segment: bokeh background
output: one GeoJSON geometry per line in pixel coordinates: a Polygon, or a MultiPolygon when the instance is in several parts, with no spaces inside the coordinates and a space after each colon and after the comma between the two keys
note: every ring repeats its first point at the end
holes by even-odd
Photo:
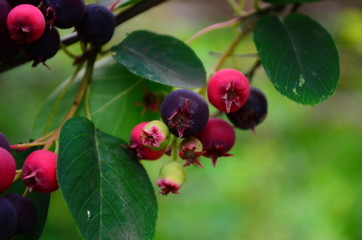
{"type": "MultiPolygon", "coordinates": [[[[212,167],[210,159],[202,159],[203,169],[191,166],[187,169],[188,179],[178,195],[162,196],[158,194],[159,214],[156,235],[156,240],[220,240],[266,240],[362,240],[362,46],[362,2],[358,0],[327,0],[303,5],[300,10],[320,22],[332,35],[339,50],[341,63],[341,81],[336,93],[329,99],[315,106],[304,106],[293,102],[277,93],[261,68],[254,76],[253,85],[263,90],[269,100],[269,113],[264,123],[257,127],[256,132],[237,130],[237,144],[231,152],[235,156],[219,159],[217,167],[212,167]]],[[[57,56],[47,62],[51,70],[39,65],[36,69],[27,64],[0,74],[0,131],[7,135],[11,143],[26,142],[32,137],[32,128],[38,111],[51,91],[72,74],[71,60],[60,51],[57,56]]],[[[119,42],[128,33],[137,29],[146,29],[174,36],[185,41],[199,30],[214,23],[229,20],[233,13],[226,0],[171,0],[119,26],[111,44],[119,42]]],[[[68,210],[59,192],[52,194],[48,219],[41,240],[81,239],[68,210]]],[[[238,33],[236,27],[210,32],[189,44],[203,61],[208,72],[212,69],[220,54],[238,33]]],[[[244,72],[248,70],[255,59],[235,55],[224,67],[235,67],[244,72]]],[[[162,159],[156,162],[143,162],[157,191],[156,182],[159,167],[168,159],[162,159]]],[[[251,36],[242,42],[235,53],[256,53],[251,36]]],[[[77,52],[78,45],[70,48],[77,52]]]]}

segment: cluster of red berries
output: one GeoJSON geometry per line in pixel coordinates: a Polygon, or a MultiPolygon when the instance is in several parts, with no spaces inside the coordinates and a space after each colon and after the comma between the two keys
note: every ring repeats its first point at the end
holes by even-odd
{"type": "Polygon", "coordinates": [[[15,57],[22,52],[34,61],[34,66],[47,60],[55,55],[59,49],[60,45],[60,36],[57,28],[65,29],[74,27],[83,41],[96,46],[101,46],[110,40],[113,35],[115,27],[115,18],[110,10],[104,6],[99,4],[93,4],[85,5],[84,0],[4,0],[0,2],[0,43],[2,47],[0,50],[0,61],[7,61],[15,57]]]}
{"type": "MultiPolygon", "coordinates": [[[[30,199],[14,193],[11,193],[4,196],[0,196],[0,239],[7,239],[16,235],[28,233],[34,225],[36,220],[36,208],[30,199]]],[[[27,156],[23,164],[21,171],[21,177],[25,185],[32,191],[43,193],[50,193],[58,189],[58,185],[56,175],[56,165],[57,155],[51,151],[45,150],[36,150],[27,156]]],[[[5,192],[13,183],[17,178],[16,162],[12,154],[10,146],[8,141],[4,135],[0,132],[0,193],[5,192]]]]}
{"type": "Polygon", "coordinates": [[[166,154],[176,153],[185,162],[182,166],[177,160],[168,162],[161,168],[159,179],[157,183],[161,190],[161,194],[176,193],[183,184],[186,177],[184,168],[192,164],[202,167],[198,157],[203,156],[211,159],[215,167],[219,157],[232,156],[229,152],[234,145],[236,137],[234,127],[242,129],[250,129],[254,131],[255,127],[265,119],[267,112],[267,101],[265,96],[259,89],[251,87],[247,78],[239,71],[232,69],[224,69],[215,73],[208,82],[207,89],[208,102],[218,110],[225,113],[232,124],[223,119],[209,116],[209,107],[207,101],[194,91],[186,89],[177,89],[166,96],[161,105],[160,110],[162,121],[158,120],[140,123],[133,128],[130,138],[130,147],[136,153],[139,160],[155,160],[166,154]]]}

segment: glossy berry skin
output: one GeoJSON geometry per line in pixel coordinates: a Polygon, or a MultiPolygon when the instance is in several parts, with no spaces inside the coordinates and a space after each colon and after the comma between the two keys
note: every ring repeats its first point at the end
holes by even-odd
{"type": "Polygon", "coordinates": [[[41,2],[41,0],[7,0],[11,6],[12,7],[14,7],[18,5],[25,4],[30,4],[34,6],[39,6],[41,2]]]}
{"type": "Polygon", "coordinates": [[[45,24],[45,19],[41,11],[36,7],[32,5],[28,4],[21,4],[12,9],[9,13],[7,19],[7,24],[8,30],[10,34],[13,39],[20,43],[30,43],[40,38],[44,32],[46,23],[45,24]]]}
{"type": "Polygon", "coordinates": [[[47,59],[51,58],[56,55],[60,47],[60,36],[58,30],[54,27],[47,26],[43,35],[37,40],[29,44],[25,44],[24,43],[23,48],[26,54],[33,60],[34,60],[33,66],[35,66],[39,63],[44,63],[47,59]]]}
{"type": "Polygon", "coordinates": [[[215,73],[211,78],[208,84],[207,89],[208,98],[210,103],[216,108],[223,112],[229,113],[230,112],[234,112],[241,108],[246,102],[249,96],[250,92],[250,85],[248,79],[240,72],[236,70],[232,69],[222,69],[215,73]]]}
{"type": "Polygon", "coordinates": [[[201,96],[194,92],[190,90],[184,89],[180,89],[172,92],[168,95],[166,97],[162,103],[161,108],[161,115],[162,119],[169,128],[171,133],[178,137],[183,137],[185,138],[193,136],[202,131],[205,127],[207,123],[209,115],[209,111],[208,106],[206,102],[201,96]]]}
{"type": "Polygon", "coordinates": [[[114,16],[110,10],[106,7],[102,5],[98,4],[88,4],[85,9],[85,15],[83,19],[80,24],[75,27],[84,42],[89,43],[96,46],[100,46],[108,42],[113,36],[116,24],[114,16]]]}
{"type": "Polygon", "coordinates": [[[0,196],[0,238],[1,240],[10,238],[14,233],[16,229],[17,223],[17,214],[15,209],[11,202],[6,198],[0,196]]]}
{"type": "Polygon", "coordinates": [[[0,193],[5,191],[12,185],[16,172],[16,164],[15,160],[8,150],[4,149],[5,148],[0,148],[0,193]]]}
{"type": "Polygon", "coordinates": [[[49,21],[50,24],[63,29],[70,28],[75,26],[81,22],[84,16],[85,12],[85,4],[84,0],[44,0],[42,6],[42,10],[44,14],[49,21]]]}
{"type": "Polygon", "coordinates": [[[232,156],[227,152],[234,146],[236,137],[234,129],[229,123],[221,119],[215,118],[210,118],[204,130],[196,136],[203,144],[204,156],[211,158],[213,165],[216,166],[217,159],[222,156],[232,156]]]}
{"type": "Polygon", "coordinates": [[[36,210],[35,206],[31,200],[22,196],[21,195],[12,193],[5,196],[5,198],[9,200],[14,207],[16,211],[17,217],[17,223],[14,235],[23,234],[30,232],[34,225],[36,220],[36,210]]]}
{"type": "Polygon", "coordinates": [[[235,127],[242,129],[250,129],[254,131],[255,127],[259,124],[265,120],[267,113],[267,108],[268,106],[266,97],[262,91],[256,88],[251,88],[250,95],[248,100],[244,106],[236,112],[227,114],[228,119],[232,122],[235,127]]]}
{"type": "Polygon", "coordinates": [[[10,145],[6,137],[3,133],[0,132],[0,147],[6,149],[10,154],[11,152],[11,150],[10,145]]]}
{"type": "Polygon", "coordinates": [[[143,128],[149,123],[147,122],[142,122],[138,124],[132,129],[130,136],[130,148],[136,151],[137,157],[140,160],[156,160],[162,157],[165,152],[166,148],[164,147],[163,149],[157,150],[153,150],[143,144],[142,141],[143,128]]]}
{"type": "Polygon", "coordinates": [[[31,191],[35,191],[41,193],[50,193],[58,189],[58,185],[56,175],[56,165],[57,155],[51,151],[45,150],[37,150],[33,152],[25,159],[22,170],[22,179],[25,185],[29,187],[31,191]]]}

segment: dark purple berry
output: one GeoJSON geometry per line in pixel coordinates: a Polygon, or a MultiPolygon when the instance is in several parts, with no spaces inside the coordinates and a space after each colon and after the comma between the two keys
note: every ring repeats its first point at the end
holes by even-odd
{"type": "Polygon", "coordinates": [[[0,238],[1,240],[10,238],[14,233],[16,229],[17,223],[17,215],[16,211],[14,207],[10,201],[4,197],[0,197],[0,238]]]}
{"type": "Polygon", "coordinates": [[[0,36],[0,46],[2,46],[0,49],[0,61],[8,61],[17,56],[21,49],[21,45],[19,44],[8,35],[8,33],[6,33],[2,36],[0,36]]]}
{"type": "Polygon", "coordinates": [[[84,16],[85,12],[85,4],[84,0],[44,0],[42,6],[42,10],[47,19],[49,20],[50,24],[60,28],[69,28],[73,27],[81,22],[84,16]]]}
{"type": "Polygon", "coordinates": [[[185,137],[185,138],[193,136],[202,131],[205,127],[207,123],[209,115],[209,111],[208,106],[206,102],[201,96],[194,92],[190,90],[184,89],[180,89],[172,92],[168,95],[166,97],[162,103],[161,108],[161,116],[163,120],[169,128],[171,133],[178,137],[185,137]]]}
{"type": "Polygon", "coordinates": [[[222,156],[232,156],[228,153],[235,143],[236,135],[233,127],[227,122],[221,119],[215,118],[210,118],[206,126],[203,131],[195,136],[202,142],[204,151],[203,155],[207,157],[211,158],[213,165],[216,166],[217,159],[222,156]]]}
{"type": "Polygon", "coordinates": [[[86,42],[96,46],[100,46],[108,42],[112,38],[115,28],[116,24],[114,16],[110,10],[106,7],[102,5],[98,4],[91,4],[86,6],[84,18],[80,24],[76,26],[76,28],[81,38],[86,42]]]}
{"type": "Polygon", "coordinates": [[[32,60],[34,60],[33,66],[37,66],[36,65],[41,62],[44,63],[47,59],[51,58],[58,52],[60,45],[60,36],[56,28],[54,27],[47,26],[43,35],[37,40],[29,44],[25,44],[24,43],[23,48],[26,54],[29,55],[32,60]]]}
{"type": "Polygon", "coordinates": [[[35,6],[39,6],[41,2],[41,0],[7,0],[11,6],[12,7],[14,7],[21,4],[30,4],[35,6]]]}
{"type": "Polygon", "coordinates": [[[3,133],[0,132],[0,147],[6,149],[10,154],[11,152],[11,150],[10,145],[6,137],[3,133]]]}
{"type": "Polygon", "coordinates": [[[267,113],[267,101],[266,97],[262,91],[256,88],[251,88],[250,95],[246,103],[242,108],[235,112],[227,114],[229,120],[233,123],[235,127],[242,129],[250,129],[254,130],[257,125],[264,121],[266,117],[267,113]]]}
{"type": "Polygon", "coordinates": [[[36,220],[36,210],[35,206],[31,200],[20,195],[16,194],[9,194],[5,196],[11,203],[14,207],[16,211],[17,215],[17,220],[18,218],[16,229],[14,235],[20,234],[24,234],[30,232],[34,225],[36,220]]]}
{"type": "MultiPolygon", "coordinates": [[[[1,0],[3,1],[0,1],[0,36],[7,32],[7,17],[11,9],[11,7],[9,3],[5,0],[1,0]]],[[[3,45],[1,45],[2,47],[3,49],[3,45]]]]}

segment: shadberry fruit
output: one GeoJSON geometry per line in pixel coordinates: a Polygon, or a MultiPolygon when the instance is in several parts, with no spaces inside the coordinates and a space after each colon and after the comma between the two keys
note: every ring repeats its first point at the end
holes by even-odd
{"type": "Polygon", "coordinates": [[[16,211],[17,217],[17,223],[14,235],[23,234],[27,233],[31,230],[35,223],[36,219],[36,210],[35,206],[31,200],[20,195],[12,193],[5,196],[11,203],[14,207],[16,211]]]}
{"type": "Polygon", "coordinates": [[[6,149],[10,154],[11,152],[11,150],[10,145],[6,137],[3,133],[0,132],[0,147],[6,149]]]}
{"type": "Polygon", "coordinates": [[[153,150],[143,144],[142,141],[143,128],[149,123],[147,122],[142,122],[138,124],[132,129],[130,136],[130,148],[135,150],[137,155],[138,160],[156,160],[160,158],[165,153],[166,147],[162,149],[158,150],[153,150]]]}
{"type": "Polygon", "coordinates": [[[90,43],[93,45],[100,46],[108,42],[112,38],[115,28],[116,24],[114,16],[110,10],[106,7],[102,5],[98,4],[88,4],[85,9],[85,15],[83,19],[80,24],[76,26],[77,31],[84,42],[90,43]]]}
{"type": "Polygon", "coordinates": [[[194,164],[202,168],[203,167],[200,163],[198,159],[204,152],[202,143],[196,138],[193,137],[185,139],[180,143],[179,155],[182,159],[187,161],[184,165],[184,167],[194,164]]]}
{"type": "Polygon", "coordinates": [[[12,7],[14,7],[21,4],[30,4],[35,6],[39,6],[41,2],[41,0],[7,0],[11,6],[12,7]]]}
{"type": "Polygon", "coordinates": [[[25,185],[29,187],[31,191],[34,191],[42,193],[49,193],[54,191],[58,189],[58,185],[56,175],[56,165],[57,155],[53,152],[46,150],[37,150],[33,152],[25,159],[22,170],[22,179],[25,185]]]}
{"type": "Polygon", "coordinates": [[[36,7],[32,5],[28,4],[21,4],[12,9],[9,13],[7,19],[7,24],[8,30],[10,34],[13,39],[20,43],[29,43],[34,41],[40,38],[44,32],[45,28],[45,20],[43,15],[41,11],[36,7]]]}
{"type": "Polygon", "coordinates": [[[15,209],[11,202],[6,198],[0,196],[0,239],[2,240],[10,238],[14,233],[16,229],[17,225],[17,214],[15,209]]]}
{"type": "Polygon", "coordinates": [[[15,160],[8,150],[5,149],[0,147],[0,193],[5,191],[6,190],[12,185],[14,178],[16,174],[16,164],[15,160]]]}
{"type": "Polygon", "coordinates": [[[21,49],[21,45],[14,40],[15,39],[10,38],[10,36],[7,32],[3,34],[5,35],[0,36],[0,46],[4,46],[0,48],[0,61],[8,61],[17,56],[21,49]]]}
{"type": "Polygon", "coordinates": [[[169,141],[169,130],[167,126],[162,122],[158,120],[154,120],[146,124],[142,129],[142,133],[141,137],[142,143],[143,145],[152,149],[153,150],[159,150],[165,148],[169,141]]]}
{"type": "Polygon", "coordinates": [[[216,166],[217,158],[223,156],[232,156],[228,152],[233,146],[235,142],[235,137],[236,139],[234,128],[227,122],[221,119],[215,118],[210,118],[204,130],[196,136],[203,144],[204,156],[211,158],[213,165],[216,166]]]}
{"type": "Polygon", "coordinates": [[[54,27],[47,26],[44,33],[43,34],[39,39],[29,44],[27,44],[23,45],[23,48],[26,54],[29,55],[32,60],[34,60],[33,66],[35,66],[39,63],[43,63],[48,59],[54,56],[58,52],[60,45],[60,36],[56,28],[54,27]]]}
{"type": "Polygon", "coordinates": [[[234,112],[241,108],[246,102],[249,96],[250,91],[250,87],[248,79],[240,72],[236,70],[232,69],[224,69],[220,70],[213,75],[210,80],[207,87],[207,91],[209,102],[216,108],[223,112],[229,113],[230,112],[234,112]]]}
{"type": "Polygon", "coordinates": [[[178,191],[180,188],[184,183],[186,179],[186,174],[184,169],[182,165],[179,163],[175,161],[170,161],[163,165],[160,170],[158,179],[157,184],[160,188],[161,189],[160,193],[164,195],[166,195],[170,193],[178,194],[179,192],[178,191]]]}
{"type": "Polygon", "coordinates": [[[267,113],[267,101],[266,97],[262,91],[256,88],[251,88],[249,99],[243,107],[237,111],[232,113],[227,114],[229,120],[233,123],[235,127],[242,129],[250,129],[254,130],[257,125],[264,121],[266,117],[267,113]]]}
{"type": "Polygon", "coordinates": [[[162,119],[169,128],[171,133],[172,133],[178,137],[185,137],[185,138],[193,136],[202,131],[206,125],[209,115],[209,111],[208,106],[206,102],[201,96],[194,92],[190,90],[184,89],[180,89],[174,91],[167,95],[163,102],[161,106],[161,115],[162,119]]]}
{"type": "Polygon", "coordinates": [[[44,14],[49,21],[50,25],[53,25],[60,28],[70,28],[75,26],[81,22],[84,16],[85,12],[85,5],[84,0],[44,0],[42,6],[42,10],[44,14]]]}
{"type": "MultiPolygon", "coordinates": [[[[11,7],[7,0],[3,0],[1,1],[0,2],[0,30],[1,36],[7,32],[7,23],[6,25],[7,17],[8,15],[11,10],[11,7]]],[[[5,45],[1,45],[3,49],[4,46],[5,45]]]]}

